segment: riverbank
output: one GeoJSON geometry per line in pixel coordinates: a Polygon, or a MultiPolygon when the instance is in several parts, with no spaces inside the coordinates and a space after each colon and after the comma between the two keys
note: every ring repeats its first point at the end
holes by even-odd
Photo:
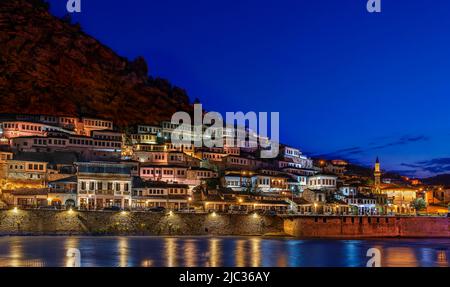
{"type": "Polygon", "coordinates": [[[161,236],[197,236],[201,235],[264,236],[271,237],[290,236],[300,238],[381,238],[385,237],[414,238],[450,238],[450,218],[436,217],[350,216],[265,216],[252,214],[186,213],[113,212],[93,211],[14,210],[0,210],[0,235],[100,235],[161,236]]]}

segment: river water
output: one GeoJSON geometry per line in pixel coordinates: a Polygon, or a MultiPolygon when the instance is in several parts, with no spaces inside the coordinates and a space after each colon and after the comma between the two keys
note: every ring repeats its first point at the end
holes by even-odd
{"type": "Polygon", "coordinates": [[[81,267],[162,267],[169,266],[191,267],[195,266],[226,267],[242,266],[255,267],[336,267],[364,267],[370,258],[366,256],[368,248],[377,248],[381,253],[381,266],[403,266],[450,266],[450,239],[384,239],[362,240],[301,240],[289,238],[231,237],[55,237],[0,237],[0,267],[54,267],[65,266],[71,262],[66,253],[69,248],[76,248],[80,251],[81,267]]]}

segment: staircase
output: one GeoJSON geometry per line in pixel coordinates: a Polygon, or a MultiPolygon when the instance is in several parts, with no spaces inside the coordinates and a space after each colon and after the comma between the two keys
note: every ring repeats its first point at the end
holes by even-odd
{"type": "Polygon", "coordinates": [[[285,201],[290,204],[291,210],[292,212],[297,213],[298,211],[298,206],[295,202],[290,199],[286,198],[285,201]]]}

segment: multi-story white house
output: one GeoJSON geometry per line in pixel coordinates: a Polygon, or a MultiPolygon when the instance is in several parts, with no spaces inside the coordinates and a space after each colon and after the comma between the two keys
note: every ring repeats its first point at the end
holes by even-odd
{"type": "Polygon", "coordinates": [[[87,136],[91,136],[92,131],[105,130],[113,130],[113,122],[108,120],[97,119],[93,118],[82,118],[81,122],[79,122],[76,128],[77,129],[77,133],[82,134],[87,136]]]}
{"type": "Polygon", "coordinates": [[[95,137],[91,137],[76,135],[70,135],[62,133],[50,133],[46,136],[38,136],[18,137],[11,140],[14,149],[20,152],[44,152],[67,151],[73,151],[79,153],[84,158],[88,160],[116,158],[120,158],[122,147],[122,143],[119,139],[118,133],[109,133],[112,135],[95,134],[96,132],[92,132],[95,137]]]}
{"type": "Polygon", "coordinates": [[[308,180],[308,188],[314,190],[329,189],[333,190],[336,189],[337,183],[337,176],[331,175],[317,174],[319,175],[314,175],[309,177],[308,180]]]}
{"type": "Polygon", "coordinates": [[[63,132],[69,134],[75,134],[75,132],[70,130],[64,129],[63,128],[46,124],[33,122],[15,121],[7,121],[0,123],[3,137],[10,139],[19,137],[36,136],[46,136],[50,132],[63,132]]]}
{"type": "Polygon", "coordinates": [[[107,207],[116,206],[122,208],[130,208],[131,204],[131,196],[132,180],[130,168],[128,165],[124,164],[97,162],[81,162],[76,163],[77,171],[77,205],[83,209],[102,209],[107,207]]]}
{"type": "Polygon", "coordinates": [[[159,181],[143,181],[136,178],[133,183],[132,205],[133,209],[141,210],[154,207],[163,207],[172,210],[178,210],[186,208],[192,200],[189,189],[189,186],[184,184],[171,184],[159,181]]]}

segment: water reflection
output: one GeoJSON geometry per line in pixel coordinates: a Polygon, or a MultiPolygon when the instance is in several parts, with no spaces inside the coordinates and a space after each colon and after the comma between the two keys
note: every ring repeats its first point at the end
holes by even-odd
{"type": "Polygon", "coordinates": [[[166,266],[169,267],[175,267],[177,266],[176,261],[177,245],[176,240],[178,239],[174,238],[166,238],[165,241],[165,250],[167,261],[166,266]]]}
{"type": "Polygon", "coordinates": [[[10,250],[10,259],[11,257],[10,266],[13,267],[22,267],[23,262],[22,261],[23,255],[23,251],[22,246],[20,240],[17,240],[11,245],[10,250]]]}
{"type": "Polygon", "coordinates": [[[31,266],[64,266],[68,264],[67,250],[74,248],[80,250],[81,258],[81,266],[136,266],[151,267],[166,266],[170,267],[181,266],[209,266],[213,267],[226,266],[253,267],[270,266],[365,266],[369,258],[366,255],[368,249],[375,248],[381,250],[382,266],[437,266],[442,267],[449,266],[450,239],[428,239],[408,240],[394,239],[372,240],[301,240],[281,238],[272,239],[257,237],[0,237],[0,266],[22,267],[31,266]]]}
{"type": "Polygon", "coordinates": [[[251,268],[252,267],[257,267],[261,266],[261,239],[259,238],[252,238],[251,241],[251,251],[250,256],[252,260],[251,268]]]}
{"type": "Polygon", "coordinates": [[[189,240],[185,242],[184,247],[184,251],[185,265],[183,266],[189,267],[193,267],[197,266],[196,264],[198,253],[197,249],[196,248],[195,241],[193,240],[189,240]]]}
{"type": "Polygon", "coordinates": [[[245,267],[245,263],[246,255],[245,248],[246,240],[242,239],[238,239],[236,242],[235,259],[235,266],[238,267],[245,267]]]}
{"type": "Polygon", "coordinates": [[[126,237],[121,237],[118,239],[118,243],[119,261],[119,267],[127,267],[128,265],[128,258],[129,254],[128,245],[128,238],[126,237]]]}
{"type": "Polygon", "coordinates": [[[384,265],[388,265],[392,267],[399,267],[406,266],[415,267],[419,266],[417,258],[413,248],[407,247],[402,247],[390,248],[392,247],[385,249],[385,256],[386,260],[384,265]]]}
{"type": "Polygon", "coordinates": [[[221,256],[221,252],[220,239],[213,238],[209,240],[209,251],[208,256],[209,254],[209,264],[207,264],[207,266],[214,267],[220,267],[221,265],[221,259],[220,261],[221,256]]]}

